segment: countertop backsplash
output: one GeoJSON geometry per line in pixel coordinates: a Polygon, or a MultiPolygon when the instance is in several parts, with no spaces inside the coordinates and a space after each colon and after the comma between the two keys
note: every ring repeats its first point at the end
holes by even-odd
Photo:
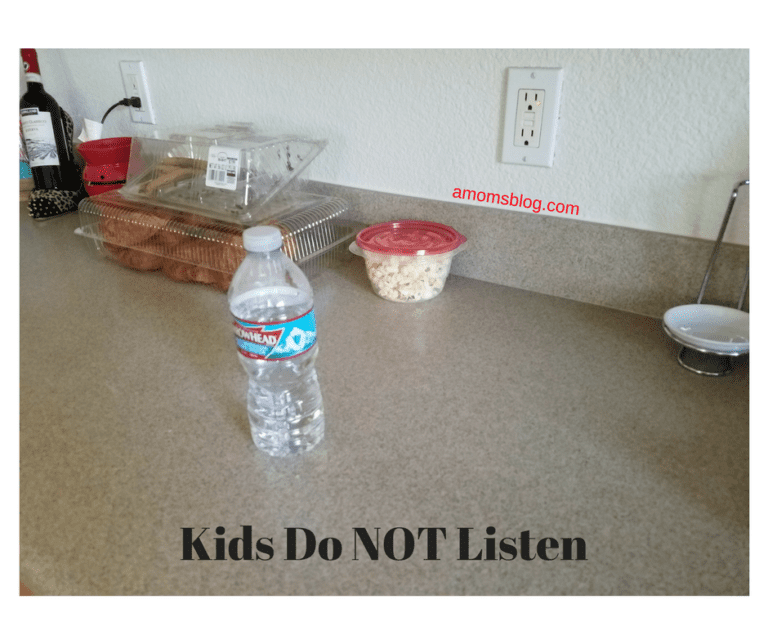
{"type": "MultiPolygon", "coordinates": [[[[468,248],[453,259],[452,274],[648,316],[660,319],[668,308],[695,302],[714,246],[712,241],[564,218],[544,216],[502,208],[485,207],[391,194],[312,181],[307,181],[305,188],[313,192],[341,197],[349,202],[354,216],[366,224],[399,219],[432,220],[451,225],[468,238],[468,248]]],[[[723,243],[706,292],[705,303],[736,306],[749,257],[749,246],[723,243]]],[[[743,308],[749,312],[749,291],[743,308]]]]}

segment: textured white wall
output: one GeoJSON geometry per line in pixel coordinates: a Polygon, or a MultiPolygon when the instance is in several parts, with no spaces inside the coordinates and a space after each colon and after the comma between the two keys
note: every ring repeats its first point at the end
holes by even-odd
{"type": "MultiPolygon", "coordinates": [[[[45,85],[74,118],[78,133],[84,116],[99,121],[107,107],[124,97],[119,70],[120,60],[144,60],[159,126],[175,126],[232,120],[251,121],[266,130],[295,132],[328,139],[330,144],[309,168],[306,177],[335,184],[448,201],[456,187],[501,193],[508,192],[580,206],[578,219],[706,239],[715,239],[732,185],[749,173],[749,53],[745,50],[40,50],[39,57],[45,85]],[[551,169],[508,165],[500,162],[506,68],[516,66],[563,67],[564,79],[555,164],[551,169]]],[[[734,213],[726,241],[748,245],[748,188],[734,213]]],[[[103,136],[141,135],[144,126],[134,125],[122,107],[109,115],[103,136]]]]}

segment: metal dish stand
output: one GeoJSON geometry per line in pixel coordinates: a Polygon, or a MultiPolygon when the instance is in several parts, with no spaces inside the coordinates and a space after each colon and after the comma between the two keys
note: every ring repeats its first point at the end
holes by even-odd
{"type": "MultiPolygon", "coordinates": [[[[732,359],[747,354],[750,349],[728,352],[720,352],[695,346],[674,335],[664,322],[663,327],[666,334],[681,346],[677,359],[678,363],[684,368],[697,374],[711,376],[724,376],[730,373],[733,369],[732,359]],[[713,370],[707,363],[712,361],[712,356],[716,357],[718,368],[713,370]]],[[[740,182],[734,186],[708,266],[699,293],[696,304],[701,304],[729,221],[740,187],[749,185],[750,181],[747,179],[740,182]]],[[[748,264],[736,310],[742,310],[749,282],[749,267],[748,264]]]]}

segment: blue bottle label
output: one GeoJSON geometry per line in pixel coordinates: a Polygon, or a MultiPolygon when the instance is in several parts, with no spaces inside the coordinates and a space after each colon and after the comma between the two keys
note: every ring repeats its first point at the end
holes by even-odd
{"type": "Polygon", "coordinates": [[[235,318],[233,322],[238,350],[243,356],[254,359],[269,360],[281,360],[293,358],[310,350],[316,344],[316,322],[313,308],[306,313],[294,319],[272,323],[248,321],[235,318]]]}

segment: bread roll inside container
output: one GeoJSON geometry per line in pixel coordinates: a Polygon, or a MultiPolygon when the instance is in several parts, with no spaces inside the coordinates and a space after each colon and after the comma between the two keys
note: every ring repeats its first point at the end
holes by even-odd
{"type": "Polygon", "coordinates": [[[177,281],[205,283],[225,291],[245,254],[242,243],[242,230],[253,225],[276,225],[283,234],[283,251],[310,275],[348,253],[346,246],[363,226],[348,219],[348,205],[343,200],[287,188],[325,147],[325,142],[287,135],[276,136],[260,134],[249,124],[226,124],[182,134],[155,133],[154,137],[133,138],[126,185],[121,189],[85,199],[79,205],[80,227],[75,232],[92,240],[99,253],[127,267],[141,271],[159,271],[177,281]]]}

